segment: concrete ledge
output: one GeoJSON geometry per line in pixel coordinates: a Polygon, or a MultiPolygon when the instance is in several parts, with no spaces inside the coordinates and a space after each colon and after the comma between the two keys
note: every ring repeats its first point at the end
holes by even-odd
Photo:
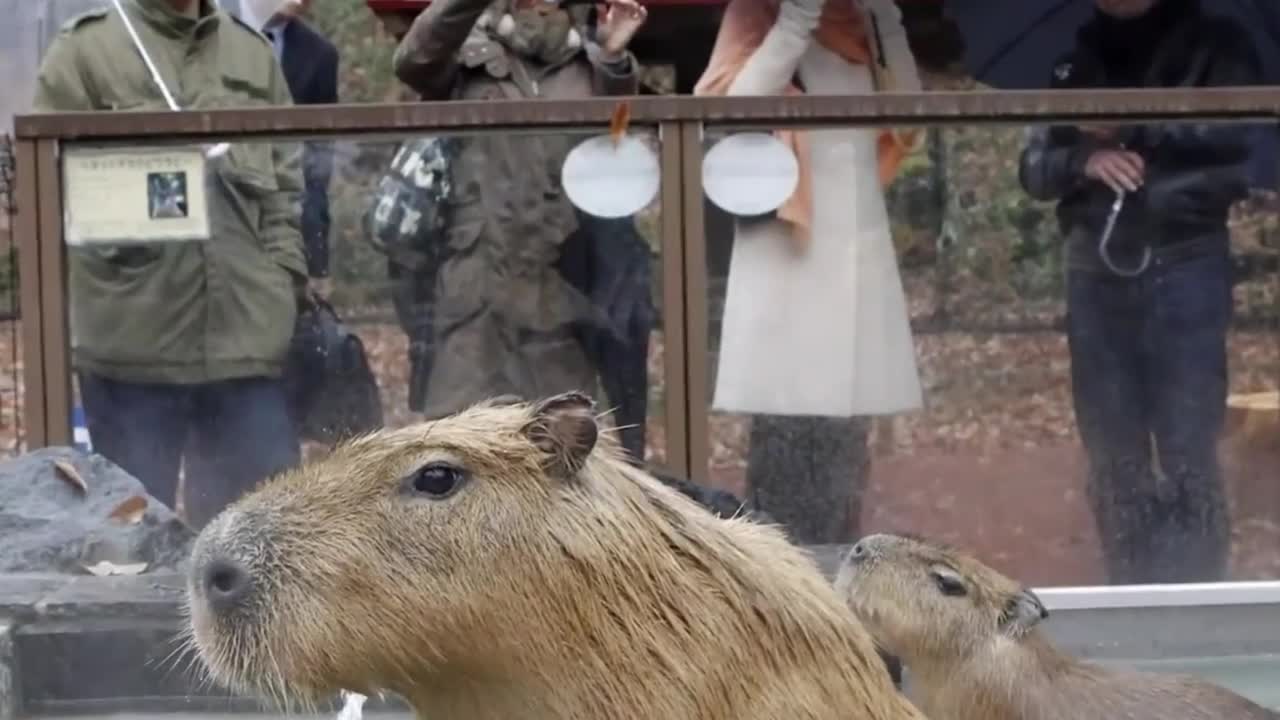
{"type": "MultiPolygon", "coordinates": [[[[176,573],[125,577],[42,575],[0,575],[0,720],[39,715],[101,714],[118,712],[251,713],[268,710],[258,701],[234,697],[202,680],[189,653],[182,653],[178,638],[183,626],[184,578],[176,573]]],[[[1280,595],[1275,587],[1212,586],[1145,588],[1047,589],[1041,592],[1052,613],[1044,628],[1067,651],[1086,658],[1123,663],[1172,660],[1182,663],[1242,656],[1280,658],[1280,595]]],[[[828,577],[833,576],[846,546],[817,546],[810,549],[828,577]]],[[[371,699],[365,706],[369,712],[404,711],[403,703],[371,699]]]]}
{"type": "Polygon", "coordinates": [[[0,720],[13,720],[17,717],[22,706],[21,696],[19,695],[17,658],[13,640],[13,625],[0,619],[0,720]]]}

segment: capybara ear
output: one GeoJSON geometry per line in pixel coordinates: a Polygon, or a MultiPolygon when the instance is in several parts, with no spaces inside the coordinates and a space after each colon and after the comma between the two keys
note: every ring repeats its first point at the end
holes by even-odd
{"type": "Polygon", "coordinates": [[[598,429],[594,401],[588,396],[579,392],[568,392],[545,399],[536,405],[531,421],[525,426],[524,431],[529,440],[548,457],[546,463],[549,470],[564,477],[576,475],[583,467],[598,438],[598,429]]]}
{"type": "Polygon", "coordinates": [[[1029,589],[1023,589],[1009,599],[1001,619],[1001,627],[1007,632],[1015,636],[1020,636],[1049,616],[1049,612],[1035,593],[1029,589]]]}

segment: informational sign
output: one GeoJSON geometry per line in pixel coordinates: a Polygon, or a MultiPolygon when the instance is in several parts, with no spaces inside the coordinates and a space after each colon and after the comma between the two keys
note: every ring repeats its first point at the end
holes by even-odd
{"type": "Polygon", "coordinates": [[[117,244],[207,240],[210,234],[205,179],[205,156],[201,148],[178,148],[130,149],[69,148],[63,154],[64,202],[64,238],[68,245],[117,244]]]}
{"type": "Polygon", "coordinates": [[[579,144],[568,154],[562,167],[562,185],[570,201],[583,212],[602,218],[619,218],[633,215],[648,206],[658,194],[660,183],[660,169],[658,157],[645,140],[637,136],[624,135],[615,142],[613,136],[603,135],[590,138],[579,144]]]}
{"type": "Polygon", "coordinates": [[[734,215],[745,217],[759,216],[776,210],[794,193],[799,181],[798,162],[792,150],[771,133],[757,132],[745,132],[731,135],[719,141],[704,155],[702,180],[704,191],[709,199],[720,208],[734,215]]]}

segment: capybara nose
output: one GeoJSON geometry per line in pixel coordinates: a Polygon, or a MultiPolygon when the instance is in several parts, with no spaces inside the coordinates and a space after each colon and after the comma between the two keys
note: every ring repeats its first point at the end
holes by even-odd
{"type": "Polygon", "coordinates": [[[847,557],[847,562],[860,562],[866,559],[869,554],[868,548],[866,542],[859,542],[854,544],[848,552],[847,557]]]}
{"type": "Polygon", "coordinates": [[[252,589],[252,578],[246,569],[239,563],[227,559],[219,558],[207,562],[201,572],[201,581],[206,599],[211,609],[219,613],[228,612],[244,604],[252,589]]]}

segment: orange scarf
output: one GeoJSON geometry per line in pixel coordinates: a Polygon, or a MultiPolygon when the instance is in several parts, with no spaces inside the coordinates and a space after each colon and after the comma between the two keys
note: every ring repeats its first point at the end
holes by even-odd
{"type": "MultiPolygon", "coordinates": [[[[707,68],[695,87],[694,95],[725,95],[745,62],[756,50],[776,21],[781,0],[732,0],[725,11],[707,68]]],[[[815,36],[819,43],[852,64],[870,65],[872,56],[869,36],[863,16],[855,10],[854,0],[833,0],[825,5],[815,36]]],[[[796,225],[798,245],[806,245],[812,220],[812,178],[809,166],[809,148],[805,132],[780,130],[775,132],[779,139],[791,147],[799,163],[799,180],[795,192],[777,211],[777,217],[796,225]]],[[[889,185],[910,148],[910,139],[884,129],[878,136],[879,175],[882,185],[889,185]]],[[[783,92],[789,95],[802,93],[790,83],[783,92]]]]}

